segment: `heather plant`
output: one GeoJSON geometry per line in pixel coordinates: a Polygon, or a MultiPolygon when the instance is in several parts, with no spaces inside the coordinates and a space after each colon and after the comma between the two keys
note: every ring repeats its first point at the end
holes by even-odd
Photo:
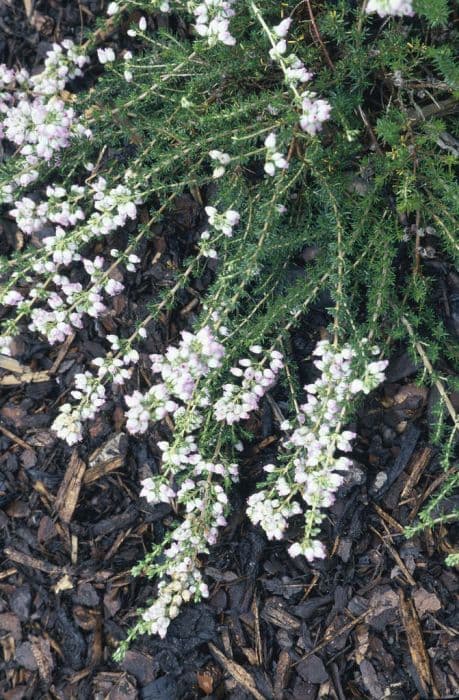
{"type": "MultiPolygon", "coordinates": [[[[252,438],[246,422],[273,395],[281,397],[286,415],[277,412],[280,449],[248,500],[247,515],[273,539],[289,539],[289,520],[302,523],[302,536],[290,544],[289,553],[312,561],[327,555],[319,530],[351,463],[353,432],[345,428],[359,399],[382,382],[390,348],[399,343],[426,354],[431,369],[424,381],[439,381],[433,367],[440,356],[453,365],[458,353],[432,301],[436,282],[424,262],[433,247],[452,264],[459,257],[455,230],[458,212],[454,175],[454,103],[459,77],[452,56],[456,32],[448,26],[449,10],[446,1],[372,0],[363,3],[323,2],[318,10],[309,2],[218,0],[175,2],[130,0],[110,3],[107,16],[81,49],[66,41],[50,50],[43,71],[32,77],[23,71],[0,67],[1,134],[8,156],[0,168],[0,199],[23,237],[18,249],[0,257],[1,353],[14,355],[17,336],[31,332],[59,349],[87,328],[97,332],[107,351],[74,377],[74,386],[59,407],[52,429],[69,446],[78,445],[86,435],[87,425],[114,395],[123,395],[127,430],[135,441],[159,426],[167,439],[156,442],[161,468],[142,482],[142,496],[151,504],[170,503],[176,518],[162,541],[156,543],[134,572],[157,580],[157,594],[119,649],[119,658],[136,635],[147,632],[163,636],[183,604],[208,595],[200,564],[227,522],[232,490],[239,479],[240,453],[252,438]],[[195,198],[201,217],[190,233],[194,240],[169,286],[154,290],[145,310],[117,333],[106,333],[100,322],[149,256],[157,225],[173,219],[176,203],[185,192],[195,198]],[[328,299],[329,331],[315,346],[313,381],[302,388],[288,348],[290,333],[318,298],[328,299]],[[208,271],[210,281],[192,322],[173,342],[149,355],[145,347],[164,311],[177,310],[187,286],[208,271]],[[110,31],[126,37],[120,51],[110,44],[110,31]],[[157,29],[159,13],[170,13],[169,30],[157,29]],[[75,92],[84,70],[91,87],[75,92]]],[[[436,433],[439,443],[449,430],[442,458],[447,470],[455,450],[458,422],[445,391],[440,393],[436,433]]]]}

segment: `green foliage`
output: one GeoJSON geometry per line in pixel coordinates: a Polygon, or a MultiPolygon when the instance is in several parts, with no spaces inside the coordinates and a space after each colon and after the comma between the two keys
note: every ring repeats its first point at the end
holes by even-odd
{"type": "Polygon", "coordinates": [[[427,18],[427,19],[432,26],[446,25],[448,20],[449,9],[447,0],[416,0],[414,4],[415,10],[420,14],[427,18]]]}
{"type": "MultiPolygon", "coordinates": [[[[419,15],[407,25],[397,19],[382,23],[351,8],[354,3],[323,1],[317,11],[317,22],[327,53],[319,46],[303,2],[262,0],[257,4],[268,26],[279,23],[279,12],[295,16],[288,47],[315,73],[312,89],[332,104],[331,118],[313,138],[298,127],[298,102],[283,80],[282,71],[269,59],[269,42],[249,2],[240,2],[232,28],[237,40],[236,46],[208,45],[205,40],[171,29],[143,37],[130,64],[133,82],[124,80],[125,61],[108,64],[94,87],[78,97],[77,106],[94,135],[91,141],[77,141],[62,154],[58,169],[41,168],[37,187],[52,181],[65,185],[87,182],[86,162],[98,163],[98,172],[114,187],[128,170],[152,218],[124,241],[134,249],[153,236],[156,222],[172,220],[180,195],[191,194],[199,204],[211,204],[220,210],[237,209],[242,219],[236,236],[217,240],[218,264],[196,324],[204,324],[214,312],[229,332],[225,370],[255,343],[288,347],[288,333],[321,294],[330,299],[330,331],[342,340],[369,337],[390,351],[391,344],[411,344],[412,339],[402,320],[407,318],[432,360],[457,361],[450,336],[439,319],[434,276],[419,263],[414,228],[435,228],[438,253],[449,261],[458,261],[457,225],[459,216],[454,154],[440,146],[443,133],[455,131],[454,111],[441,109],[458,92],[459,70],[453,56],[456,30],[447,27],[448,7],[446,0],[417,0],[419,15]],[[262,173],[266,154],[264,139],[275,130],[278,150],[289,156],[289,167],[270,178],[262,173]],[[231,159],[222,177],[215,181],[209,152],[215,149],[228,153],[231,159]],[[306,248],[315,252],[305,264],[302,254],[306,248]]],[[[457,485],[459,477],[453,466],[456,427],[442,408],[432,434],[442,447],[441,462],[451,473],[421,513],[409,534],[452,517],[442,515],[441,504],[457,485]]],[[[191,256],[168,288],[156,291],[148,307],[152,320],[165,309],[176,310],[181,290],[210,266],[196,239],[187,254],[191,256]]],[[[231,449],[237,439],[246,437],[242,429],[217,427],[208,422],[199,439],[208,454],[216,445],[231,449]]],[[[19,278],[30,274],[32,260],[45,254],[28,247],[8,260],[0,257],[0,272],[5,277],[13,269],[19,278]]],[[[158,575],[160,550],[156,547],[136,571],[158,575]]],[[[10,181],[19,164],[13,157],[0,166],[0,186],[10,181]]],[[[298,388],[293,368],[285,385],[294,405],[298,388]]],[[[124,3],[130,9],[152,9],[152,2],[124,3]]],[[[20,327],[6,323],[1,332],[14,335],[20,327]]]]}

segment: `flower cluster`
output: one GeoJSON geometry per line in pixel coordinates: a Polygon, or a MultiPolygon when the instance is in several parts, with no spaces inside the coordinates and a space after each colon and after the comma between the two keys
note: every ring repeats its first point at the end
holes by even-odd
{"type": "MultiPolygon", "coordinates": [[[[325,550],[319,540],[315,539],[324,516],[323,509],[333,504],[335,493],[344,480],[343,474],[351,468],[352,461],[340,453],[349,453],[355,434],[341,428],[353,398],[361,392],[367,393],[383,380],[387,361],[374,361],[367,364],[362,373],[356,365],[357,353],[350,345],[338,349],[326,340],[319,342],[313,354],[317,358],[314,364],[322,373],[314,383],[303,387],[307,393],[307,400],[300,408],[296,420],[296,427],[283,441],[283,451],[279,465],[269,464],[264,468],[268,475],[264,488],[249,498],[247,512],[252,521],[261,525],[270,539],[283,539],[291,516],[303,512],[303,507],[293,497],[300,497],[306,506],[304,535],[301,541],[293,544],[289,550],[292,557],[301,554],[310,560],[325,556],[325,550]]],[[[380,349],[373,347],[372,352],[378,354],[380,349]]],[[[288,422],[284,427],[289,430],[291,426],[288,422]]]]}
{"type": "MultiPolygon", "coordinates": [[[[240,216],[238,212],[230,209],[220,214],[216,208],[211,206],[206,206],[205,211],[208,217],[208,223],[210,227],[218,233],[228,237],[232,237],[234,227],[237,226],[240,220],[240,216]]],[[[211,233],[207,227],[202,233],[200,239],[200,251],[203,256],[216,259],[218,254],[213,244],[214,242],[211,236],[211,233]]]]}
{"type": "Polygon", "coordinates": [[[19,229],[24,233],[30,234],[41,229],[48,221],[64,227],[73,226],[78,222],[85,219],[84,211],[78,204],[78,200],[84,193],[84,188],[77,185],[72,185],[68,194],[63,187],[49,186],[46,189],[47,200],[39,203],[26,196],[15,202],[15,207],[8,212],[15,218],[19,229]]]}
{"type": "Polygon", "coordinates": [[[52,428],[56,433],[58,437],[64,440],[70,445],[76,444],[82,440],[82,436],[83,422],[94,418],[100,407],[104,405],[106,399],[104,386],[94,378],[90,372],[75,374],[75,389],[71,392],[73,397],[79,400],[78,405],[65,404],[60,408],[60,412],[53,424],[52,428]]]}
{"type": "MultiPolygon", "coordinates": [[[[59,96],[67,82],[83,75],[82,68],[89,62],[89,58],[80,51],[71,40],[65,40],[60,44],[53,44],[45,59],[43,70],[33,76],[23,69],[15,71],[0,65],[0,114],[3,113],[3,120],[0,124],[0,138],[6,138],[20,148],[18,153],[24,157],[18,160],[19,169],[13,180],[16,185],[26,186],[38,178],[38,167],[42,161],[49,162],[58,152],[67,147],[74,136],[92,137],[91,131],[83,127],[76,118],[73,108],[68,106],[59,96]]],[[[12,201],[14,186],[10,184],[0,188],[1,201],[12,201]]]]}
{"type": "Polygon", "coordinates": [[[43,70],[38,74],[31,76],[30,82],[35,93],[47,96],[55,95],[65,88],[66,83],[78,77],[83,76],[83,67],[89,63],[89,57],[82,53],[72,40],[66,39],[60,44],[54,43],[52,47],[47,53],[43,70]]]}
{"type": "Polygon", "coordinates": [[[265,172],[270,176],[274,176],[277,169],[288,169],[288,162],[284,156],[280,152],[276,151],[276,144],[277,138],[275,133],[271,132],[266,138],[264,144],[267,150],[264,168],[265,172]]]}
{"type": "Polygon", "coordinates": [[[156,634],[164,638],[170,623],[179,613],[181,605],[199,597],[208,597],[208,589],[202,578],[200,570],[193,565],[190,557],[190,562],[185,560],[180,567],[174,567],[169,580],[162,579],[159,583],[155,602],[142,613],[142,618],[145,623],[145,631],[151,634],[156,634]]]}
{"type": "Polygon", "coordinates": [[[114,50],[110,46],[106,48],[100,48],[97,50],[98,60],[102,65],[108,63],[115,61],[116,56],[114,50]]]}
{"type": "MultiPolygon", "coordinates": [[[[72,226],[85,219],[84,211],[78,204],[79,198],[87,194],[84,188],[72,185],[69,195],[62,187],[47,188],[48,201],[36,205],[28,197],[16,203],[16,209],[9,212],[18,219],[18,224],[32,228],[31,217],[34,221],[34,225],[39,227],[47,220],[60,225],[56,227],[54,235],[48,236],[43,241],[46,248],[46,258],[54,261],[55,265],[62,264],[68,265],[82,259],[78,251],[82,245],[99,236],[106,236],[125,225],[128,219],[134,220],[137,215],[137,206],[142,200],[129,186],[120,184],[110,189],[105,178],[100,177],[92,183],[89,190],[95,210],[84,225],[77,228],[70,234],[63,231],[62,226],[72,226]]],[[[103,260],[97,257],[94,262],[85,260],[85,270],[92,275],[95,268],[101,268],[103,260]]],[[[34,265],[34,270],[39,273],[44,271],[43,262],[40,257],[34,265]]],[[[136,255],[133,260],[139,261],[136,255]]]]}
{"type": "Polygon", "coordinates": [[[174,449],[167,443],[162,445],[164,462],[161,475],[144,480],[141,494],[151,503],[169,502],[174,498],[184,509],[184,519],[170,534],[167,546],[163,547],[161,553],[166,562],[152,567],[161,577],[155,602],[142,613],[142,620],[147,623],[146,630],[164,637],[171,621],[177,615],[182,604],[209,595],[198,566],[197,555],[209,552],[209,547],[217,542],[218,528],[226,525],[226,511],[228,507],[228,498],[222,485],[215,480],[222,477],[237,481],[237,464],[226,465],[205,461],[200,454],[192,452],[195,447],[192,436],[188,436],[184,441],[183,450],[174,449]],[[167,480],[168,476],[173,480],[173,489],[167,480]],[[169,470],[174,459],[173,471],[169,470]],[[192,466],[186,473],[187,465],[192,466]]]}
{"type": "Polygon", "coordinates": [[[205,211],[208,217],[208,224],[217,231],[223,233],[226,237],[231,237],[233,233],[233,228],[240,222],[240,216],[238,212],[234,210],[228,210],[220,214],[215,207],[210,206],[206,206],[205,211]]]}
{"type": "MultiPolygon", "coordinates": [[[[180,342],[178,346],[169,346],[164,355],[154,354],[150,356],[153,373],[161,375],[162,382],[152,386],[145,395],[138,391],[125,399],[129,409],[127,413],[127,429],[134,434],[146,432],[150,420],[159,421],[168,414],[174,414],[179,407],[175,399],[185,402],[190,400],[200,379],[206,375],[212,370],[220,366],[224,353],[223,346],[217,341],[209,327],[205,326],[195,334],[184,331],[180,342]]],[[[204,396],[200,403],[206,402],[204,396]]]]}
{"type": "Polygon", "coordinates": [[[236,41],[229,31],[229,20],[235,13],[233,9],[234,0],[203,0],[203,2],[196,3],[191,1],[189,5],[193,12],[196,20],[195,28],[198,35],[207,38],[208,45],[213,46],[218,42],[221,42],[226,45],[231,46],[235,45],[236,41]]]}
{"type": "Polygon", "coordinates": [[[247,514],[254,524],[259,524],[265,532],[267,536],[270,540],[283,538],[288,519],[303,512],[298,502],[294,501],[290,503],[277,498],[266,498],[266,492],[260,491],[250,497],[247,510],[247,514]]]}
{"type": "Polygon", "coordinates": [[[151,387],[144,395],[140,391],[136,391],[131,395],[125,396],[125,401],[128,407],[126,428],[132,434],[141,434],[147,431],[150,421],[160,421],[168,414],[172,413],[178,408],[178,404],[172,400],[165,384],[158,384],[151,387]]]}
{"type": "Polygon", "coordinates": [[[223,176],[226,170],[226,166],[231,161],[230,155],[221,151],[214,149],[209,152],[210,159],[215,162],[215,166],[213,172],[213,178],[217,179],[223,176]]]}
{"type": "MultiPolygon", "coordinates": [[[[143,200],[128,184],[119,184],[110,188],[104,178],[100,177],[87,187],[73,185],[67,190],[59,186],[50,186],[46,189],[47,199],[43,201],[36,201],[37,195],[17,200],[10,214],[16,219],[18,226],[24,233],[31,234],[50,224],[57,224],[51,234],[41,239],[42,246],[31,259],[28,269],[38,275],[26,298],[13,287],[22,281],[16,272],[0,288],[0,303],[20,306],[20,319],[30,318],[29,329],[42,335],[52,344],[62,342],[77,329],[82,328],[84,314],[96,318],[105,313],[107,309],[104,297],[113,297],[125,289],[114,268],[121,262],[125,263],[127,271],[134,271],[140,259],[128,249],[125,253],[114,249],[110,252],[117,258],[116,264],[106,265],[104,257],[97,255],[93,258],[86,258],[80,252],[88,242],[99,236],[106,236],[137,216],[137,205],[143,200]],[[91,283],[86,288],[79,282],[72,282],[62,268],[81,263],[91,283]],[[80,204],[81,199],[88,200],[95,210],[86,220],[86,212],[80,204]],[[73,231],[62,228],[74,226],[73,231]],[[43,274],[43,282],[38,279],[43,274]]],[[[2,323],[1,332],[5,347],[19,331],[16,321],[10,320],[2,323]]],[[[116,384],[127,377],[127,372],[121,368],[116,372],[116,364],[111,363],[109,373],[116,384]]],[[[130,180],[131,174],[126,172],[126,182],[130,180]]]]}
{"type": "MultiPolygon", "coordinates": [[[[143,630],[164,636],[171,621],[176,617],[182,604],[208,595],[208,591],[198,567],[198,557],[217,541],[218,529],[227,525],[228,496],[226,492],[229,484],[238,481],[238,467],[236,463],[206,458],[199,450],[197,437],[192,433],[199,430],[201,423],[200,409],[207,407],[212,414],[206,387],[198,387],[199,380],[221,365],[224,354],[223,346],[218,342],[209,327],[205,326],[195,334],[184,332],[177,347],[169,346],[164,355],[151,355],[153,372],[161,376],[162,382],[153,386],[145,395],[137,392],[126,399],[129,409],[127,427],[130,432],[145,432],[150,420],[159,420],[169,413],[173,415],[176,426],[172,441],[162,440],[156,444],[161,451],[161,467],[158,474],[143,480],[141,495],[151,504],[172,503],[183,512],[183,520],[170,534],[166,545],[158,549],[157,561],[150,567],[150,571],[160,576],[155,602],[142,613],[143,630]],[[180,400],[185,405],[179,407],[173,399],[180,400]]],[[[262,348],[254,348],[258,355],[262,348]]]]}
{"type": "MultiPolygon", "coordinates": [[[[268,28],[258,11],[255,12],[258,17],[271,42],[272,46],[269,52],[270,58],[277,63],[283,72],[285,82],[294,94],[295,102],[300,110],[300,127],[312,136],[322,129],[323,123],[328,120],[331,112],[331,106],[327,100],[317,98],[317,94],[309,90],[300,92],[302,84],[312,80],[313,74],[307,70],[302,61],[293,53],[287,54],[287,44],[286,37],[292,21],[288,17],[272,29],[268,28]]],[[[275,168],[286,166],[276,165],[273,159],[267,161],[268,170],[264,169],[271,175],[274,174],[275,168]]],[[[279,162],[283,163],[281,154],[277,154],[279,162]]],[[[275,140],[273,147],[275,149],[275,140]]]]}
{"type": "Polygon", "coordinates": [[[331,111],[331,105],[327,100],[321,99],[317,99],[317,93],[309,91],[304,91],[301,96],[301,106],[302,112],[300,118],[300,125],[303,130],[312,136],[322,129],[323,123],[329,119],[331,111]]]}
{"type": "Polygon", "coordinates": [[[16,106],[11,107],[4,121],[4,134],[6,138],[20,147],[20,153],[26,157],[26,162],[30,165],[35,165],[42,159],[49,162],[54,153],[68,146],[70,141],[75,114],[73,108],[66,106],[63,100],[56,97],[46,100],[42,97],[36,97],[32,102],[25,99],[20,100],[16,106]]]}
{"type": "MultiPolygon", "coordinates": [[[[227,383],[223,385],[223,396],[217,400],[214,406],[215,418],[219,421],[223,421],[230,425],[248,418],[250,413],[258,408],[260,400],[275,383],[279,372],[283,365],[282,354],[274,350],[269,352],[264,360],[258,361],[247,358],[240,359],[237,367],[231,367],[230,372],[236,377],[241,378],[241,384],[227,383]],[[265,359],[268,365],[264,367],[265,359]]],[[[260,346],[252,346],[250,349],[253,354],[258,355],[262,350],[260,346]]]]}
{"type": "Polygon", "coordinates": [[[368,0],[365,9],[366,13],[372,13],[376,12],[380,17],[393,16],[413,16],[414,12],[412,0],[368,0]]]}

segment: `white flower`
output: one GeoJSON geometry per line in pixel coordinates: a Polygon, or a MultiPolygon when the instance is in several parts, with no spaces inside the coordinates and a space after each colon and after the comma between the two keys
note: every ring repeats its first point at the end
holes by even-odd
{"type": "Polygon", "coordinates": [[[73,409],[70,404],[65,404],[60,408],[60,412],[52,425],[52,428],[60,438],[66,441],[68,445],[73,445],[82,440],[82,426],[80,414],[77,410],[73,409]]]}
{"type": "Polygon", "coordinates": [[[413,16],[414,12],[412,0],[368,0],[365,10],[368,13],[376,12],[380,17],[393,16],[413,16]]]}
{"type": "MultiPolygon", "coordinates": [[[[225,422],[230,425],[248,418],[250,413],[258,408],[260,400],[275,382],[279,371],[283,367],[282,356],[275,351],[270,351],[265,358],[269,363],[269,367],[263,369],[261,362],[254,362],[246,358],[239,360],[240,367],[233,367],[229,370],[235,377],[242,378],[241,386],[229,383],[223,385],[223,395],[215,402],[214,411],[216,420],[225,422]]],[[[257,350],[262,348],[254,346],[257,350]]]]}
{"type": "MultiPolygon", "coordinates": [[[[288,509],[293,503],[292,497],[300,497],[305,506],[313,509],[306,518],[305,532],[301,542],[293,544],[289,550],[291,556],[304,555],[309,561],[326,556],[323,544],[313,538],[324,518],[322,509],[330,507],[335,499],[335,494],[343,482],[343,474],[352,469],[353,461],[347,457],[339,456],[339,452],[350,452],[355,433],[341,428],[354,397],[360,391],[367,392],[383,380],[386,361],[369,362],[364,369],[363,378],[355,375],[361,370],[355,364],[357,353],[351,346],[335,347],[326,339],[318,343],[313,353],[315,367],[321,370],[321,375],[315,382],[304,387],[308,395],[305,403],[300,406],[293,430],[289,422],[282,422],[281,429],[292,431],[283,441],[283,458],[279,468],[270,463],[263,468],[270,476],[265,484],[266,488],[249,499],[248,515],[254,522],[260,524],[270,539],[283,538],[289,516],[288,509]]],[[[229,393],[233,402],[236,391],[233,384],[222,388],[229,393]]],[[[239,420],[237,409],[231,408],[231,421],[239,420]]]]}
{"type": "Polygon", "coordinates": [[[101,48],[97,49],[97,53],[100,64],[106,64],[106,63],[115,61],[116,57],[114,51],[111,47],[106,48],[101,48]]]}
{"type": "Polygon", "coordinates": [[[273,27],[274,32],[278,37],[282,38],[286,37],[292,21],[291,18],[287,18],[282,21],[278,25],[273,27]]]}
{"type": "Polygon", "coordinates": [[[119,6],[118,2],[110,2],[110,3],[107,9],[107,14],[108,16],[112,16],[116,14],[119,10],[119,6]]]}
{"type": "Polygon", "coordinates": [[[24,297],[20,293],[15,290],[9,290],[4,296],[2,300],[3,304],[11,306],[17,306],[23,301],[24,297]]]}
{"type": "Polygon", "coordinates": [[[292,558],[302,555],[309,561],[319,558],[325,558],[326,554],[325,549],[323,545],[320,541],[315,540],[305,544],[295,543],[289,547],[289,553],[292,558]]]}
{"type": "Polygon", "coordinates": [[[226,170],[225,166],[229,163],[231,159],[229,154],[223,152],[218,150],[212,150],[208,153],[212,160],[217,161],[218,165],[214,168],[213,173],[213,178],[217,179],[223,176],[226,170]]]}
{"type": "Polygon", "coordinates": [[[302,129],[311,135],[314,135],[322,129],[323,122],[325,122],[329,118],[331,110],[331,106],[326,100],[320,99],[316,99],[316,94],[312,92],[307,91],[302,94],[302,114],[300,118],[300,125],[302,129]]]}
{"type": "Polygon", "coordinates": [[[142,32],[146,31],[147,27],[147,22],[145,17],[143,16],[142,16],[139,21],[139,28],[142,32]]]}
{"type": "Polygon", "coordinates": [[[289,165],[286,159],[281,153],[276,151],[276,134],[272,131],[266,138],[264,143],[267,150],[266,160],[264,167],[265,172],[270,176],[274,176],[277,169],[287,169],[289,165]]]}
{"type": "Polygon", "coordinates": [[[229,30],[229,20],[234,14],[232,7],[234,0],[203,0],[205,1],[193,6],[193,10],[196,20],[195,28],[198,35],[207,38],[208,45],[213,46],[218,42],[231,46],[235,44],[236,40],[231,34],[229,30]]]}
{"type": "Polygon", "coordinates": [[[240,222],[240,214],[234,210],[228,210],[220,214],[218,212],[216,208],[211,206],[206,206],[205,211],[208,216],[208,222],[214,229],[221,232],[226,236],[231,237],[233,233],[233,228],[240,222]]]}
{"type": "Polygon", "coordinates": [[[279,60],[280,57],[286,52],[287,46],[285,39],[281,39],[275,46],[270,49],[269,54],[270,58],[273,60],[279,60]]]}
{"type": "Polygon", "coordinates": [[[220,162],[222,165],[226,165],[230,162],[231,158],[230,158],[229,154],[223,152],[218,150],[210,150],[209,154],[212,160],[216,160],[220,162]]]}

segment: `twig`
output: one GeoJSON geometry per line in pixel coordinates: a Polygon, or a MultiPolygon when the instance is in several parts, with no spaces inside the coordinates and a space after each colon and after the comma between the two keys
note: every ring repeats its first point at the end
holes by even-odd
{"type": "MultiPolygon", "coordinates": [[[[380,539],[383,544],[387,549],[395,561],[405,577],[407,581],[411,586],[415,586],[416,582],[413,578],[400,556],[394,547],[374,528],[370,526],[370,530],[380,539]]],[[[385,526],[383,519],[382,523],[386,530],[387,536],[391,537],[390,533],[385,526]]]]}
{"type": "Polygon", "coordinates": [[[36,451],[32,447],[19,437],[17,436],[5,427],[0,424],[0,431],[9,439],[24,449],[34,452],[36,451]]]}
{"type": "Polygon", "coordinates": [[[315,18],[312,9],[311,5],[310,0],[305,0],[307,6],[308,12],[313,30],[316,38],[323,52],[326,61],[329,67],[333,70],[335,69],[334,63],[331,59],[327,49],[324,43],[319,30],[317,26],[315,18]]]}
{"type": "Polygon", "coordinates": [[[306,659],[315,654],[322,649],[339,636],[340,636],[349,631],[365,619],[370,612],[370,610],[367,610],[358,617],[354,619],[350,622],[342,627],[336,632],[329,635],[325,635],[323,640],[311,650],[299,658],[293,665],[295,666],[306,659]]]}
{"type": "Polygon", "coordinates": [[[360,116],[369,134],[374,148],[378,155],[382,156],[384,155],[373,129],[369,121],[368,117],[360,105],[359,104],[358,111],[360,116]]]}

